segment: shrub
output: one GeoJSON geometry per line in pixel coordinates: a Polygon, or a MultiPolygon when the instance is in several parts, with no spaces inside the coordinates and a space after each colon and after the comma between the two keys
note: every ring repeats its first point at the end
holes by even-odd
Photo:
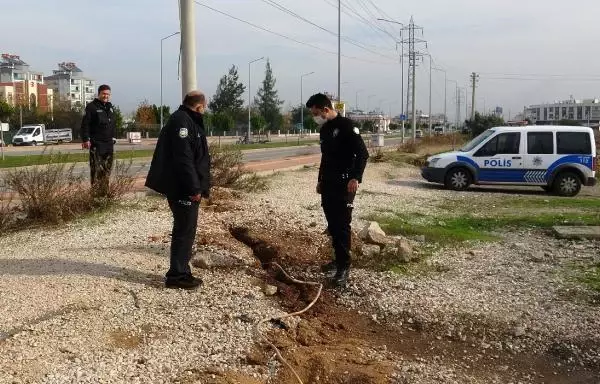
{"type": "Polygon", "coordinates": [[[230,146],[224,146],[210,145],[209,150],[211,157],[211,186],[214,188],[228,188],[249,191],[265,190],[268,186],[266,179],[244,169],[243,164],[243,155],[240,149],[230,146]]]}

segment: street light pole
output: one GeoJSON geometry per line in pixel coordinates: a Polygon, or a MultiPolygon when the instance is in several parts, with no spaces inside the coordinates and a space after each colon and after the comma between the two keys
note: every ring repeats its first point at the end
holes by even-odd
{"type": "Polygon", "coordinates": [[[175,32],[161,39],[160,44],[160,129],[162,129],[163,125],[163,41],[173,36],[180,34],[180,32],[175,32]]]}
{"type": "Polygon", "coordinates": [[[314,70],[313,72],[307,73],[300,76],[301,82],[300,93],[301,93],[300,97],[301,103],[300,102],[301,118],[301,122],[300,133],[304,132],[303,131],[304,125],[304,110],[303,91],[303,78],[312,74],[314,74],[314,70]]]}
{"type": "Polygon", "coordinates": [[[253,63],[264,59],[264,56],[257,59],[253,60],[248,63],[248,70],[249,68],[248,77],[248,122],[247,139],[246,143],[250,144],[251,126],[251,64],[253,63]]]}
{"type": "Polygon", "coordinates": [[[367,113],[370,113],[370,101],[371,97],[372,97],[376,96],[373,94],[371,95],[369,95],[368,98],[367,109],[367,113]]]}
{"type": "Polygon", "coordinates": [[[360,92],[364,91],[364,89],[359,89],[361,90],[356,91],[356,99],[355,110],[358,111],[359,109],[358,100],[358,96],[360,92]]]}

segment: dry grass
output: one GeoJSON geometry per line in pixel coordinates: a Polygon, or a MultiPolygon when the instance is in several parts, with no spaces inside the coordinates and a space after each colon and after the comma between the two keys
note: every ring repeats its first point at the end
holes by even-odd
{"type": "Polygon", "coordinates": [[[4,176],[3,184],[14,193],[15,201],[0,203],[0,228],[7,230],[14,229],[21,229],[34,225],[49,225],[62,223],[109,207],[117,202],[123,195],[131,190],[134,182],[134,176],[129,175],[131,163],[116,162],[112,172],[107,193],[102,196],[98,196],[83,175],[76,173],[76,164],[63,163],[61,154],[55,155],[50,154],[48,163],[10,170],[4,176]],[[15,214],[22,211],[23,219],[17,220],[15,214]]]}
{"type": "Polygon", "coordinates": [[[248,171],[243,168],[243,156],[241,150],[230,146],[224,146],[220,148],[215,145],[210,145],[211,165],[211,188],[226,188],[249,191],[250,192],[261,190],[265,190],[268,186],[266,178],[259,176],[252,172],[248,171]]]}

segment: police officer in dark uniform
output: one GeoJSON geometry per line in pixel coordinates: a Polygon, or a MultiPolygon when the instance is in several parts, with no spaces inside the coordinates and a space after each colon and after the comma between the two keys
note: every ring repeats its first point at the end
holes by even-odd
{"type": "Polygon", "coordinates": [[[166,196],[174,218],[170,255],[170,268],[166,275],[165,284],[167,288],[195,289],[202,284],[202,280],[193,276],[189,265],[196,233],[200,199],[209,196],[210,182],[210,159],[203,121],[203,114],[206,107],[206,98],[200,91],[194,91],[187,94],[178,110],[173,113],[160,133],[145,185],[150,188],[166,196]]]}
{"type": "Polygon", "coordinates": [[[336,260],[322,266],[322,270],[330,277],[335,285],[344,286],[348,279],[351,260],[351,226],[353,203],[355,195],[362,178],[369,154],[358,129],[353,127],[352,121],[338,114],[333,107],[331,100],[325,95],[320,93],[311,96],[305,106],[310,109],[314,119],[320,126],[320,142],[322,154],[318,177],[317,192],[321,194],[322,206],[328,225],[328,231],[332,241],[336,260]]]}
{"type": "Polygon", "coordinates": [[[106,85],[101,85],[98,89],[98,97],[86,106],[85,111],[81,126],[82,148],[89,149],[89,160],[91,175],[91,181],[93,192],[100,196],[105,196],[108,192],[109,180],[113,164],[114,142],[116,127],[113,107],[110,102],[111,92],[110,86],[106,85]]]}

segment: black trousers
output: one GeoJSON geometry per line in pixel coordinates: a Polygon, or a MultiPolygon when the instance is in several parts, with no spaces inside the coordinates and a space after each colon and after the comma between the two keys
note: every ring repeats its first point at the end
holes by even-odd
{"type": "Polygon", "coordinates": [[[112,148],[91,147],[90,152],[89,160],[90,168],[90,177],[93,193],[99,196],[106,196],[109,191],[109,185],[110,177],[113,165],[113,161],[114,157],[112,148]]]}
{"type": "Polygon", "coordinates": [[[179,200],[169,199],[168,202],[173,215],[173,225],[170,255],[170,268],[166,275],[167,280],[177,280],[192,275],[189,263],[192,255],[192,250],[195,239],[196,233],[199,209],[199,202],[193,202],[188,199],[179,200]]]}
{"type": "Polygon", "coordinates": [[[337,183],[334,185],[322,185],[322,190],[321,197],[323,210],[328,224],[328,231],[331,237],[335,256],[335,261],[339,268],[349,267],[351,263],[351,257],[350,253],[351,245],[351,225],[353,205],[355,194],[347,192],[347,183],[337,183]]]}

